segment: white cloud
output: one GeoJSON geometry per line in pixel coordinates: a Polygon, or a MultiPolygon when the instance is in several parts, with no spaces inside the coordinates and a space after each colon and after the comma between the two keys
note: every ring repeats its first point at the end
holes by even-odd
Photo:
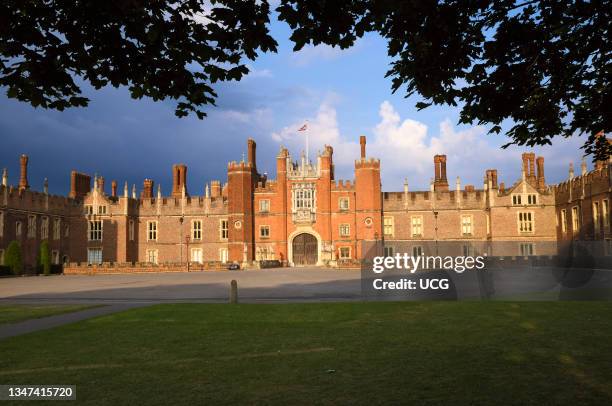
{"type": "Polygon", "coordinates": [[[269,69],[257,69],[251,65],[250,64],[246,64],[247,69],[248,67],[249,73],[245,76],[243,77],[243,81],[244,79],[259,78],[269,78],[273,77],[272,71],[269,69]]]}
{"type": "Polygon", "coordinates": [[[210,115],[217,117],[226,123],[233,123],[248,124],[258,128],[269,126],[271,124],[273,117],[272,109],[268,108],[255,108],[255,109],[244,111],[229,109],[215,111],[210,115]]]}
{"type": "MultiPolygon", "coordinates": [[[[469,182],[479,186],[486,168],[496,168],[500,164],[520,166],[520,151],[504,151],[486,141],[486,130],[479,126],[458,130],[447,120],[440,123],[438,135],[431,135],[428,126],[416,120],[410,119],[402,119],[391,103],[385,100],[379,107],[380,121],[372,127],[368,139],[367,156],[381,158],[381,166],[383,186],[388,191],[401,190],[403,179],[407,177],[412,188],[427,189],[430,179],[433,175],[433,155],[438,154],[446,154],[448,158],[447,170],[449,182],[453,186],[456,175],[461,175],[463,184],[469,182]]],[[[272,134],[273,139],[288,146],[295,159],[304,148],[305,139],[297,130],[308,119],[311,156],[314,160],[315,152],[325,144],[331,145],[334,149],[334,158],[339,176],[352,177],[354,161],[359,157],[358,136],[344,137],[340,133],[334,101],[329,98],[322,102],[315,116],[297,121],[279,131],[272,134]]]]}
{"type": "Polygon", "coordinates": [[[355,52],[359,44],[359,40],[353,47],[346,49],[342,49],[339,47],[334,47],[324,44],[315,46],[311,45],[306,45],[300,50],[291,54],[290,61],[294,66],[303,67],[311,64],[311,63],[323,60],[332,60],[349,53],[355,52]]]}

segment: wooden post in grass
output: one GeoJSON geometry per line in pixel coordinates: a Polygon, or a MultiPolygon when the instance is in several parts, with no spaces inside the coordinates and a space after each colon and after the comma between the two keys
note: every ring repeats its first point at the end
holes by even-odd
{"type": "Polygon", "coordinates": [[[229,302],[230,300],[230,304],[234,304],[238,303],[238,299],[237,282],[236,280],[232,280],[230,286],[230,297],[229,302]]]}

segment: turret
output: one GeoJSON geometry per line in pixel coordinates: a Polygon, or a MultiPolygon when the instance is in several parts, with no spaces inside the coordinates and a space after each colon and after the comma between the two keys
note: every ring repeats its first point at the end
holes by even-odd
{"type": "MultiPolygon", "coordinates": [[[[253,260],[255,256],[254,245],[254,223],[253,200],[254,187],[257,180],[257,174],[254,166],[254,162],[234,162],[228,163],[228,180],[227,187],[229,234],[228,239],[229,257],[230,261],[244,261],[249,262],[253,260]]],[[[254,142],[249,140],[248,144],[249,152],[254,154],[248,158],[255,159],[254,152],[254,142]]]]}
{"type": "MultiPolygon", "coordinates": [[[[382,209],[381,177],[380,174],[380,160],[371,158],[364,158],[355,161],[355,175],[356,219],[358,224],[364,224],[369,223],[369,227],[357,227],[358,233],[355,235],[358,240],[374,241],[375,239],[382,238],[382,226],[380,213],[382,209]]],[[[359,245],[357,255],[361,256],[359,245]]],[[[365,138],[362,144],[365,147],[365,138]]]]}

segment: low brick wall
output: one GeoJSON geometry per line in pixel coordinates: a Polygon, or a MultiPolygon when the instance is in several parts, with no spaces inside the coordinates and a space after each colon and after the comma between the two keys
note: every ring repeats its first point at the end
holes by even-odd
{"type": "MultiPolygon", "coordinates": [[[[86,275],[103,274],[128,273],[148,273],[171,272],[187,272],[187,264],[164,264],[156,265],[145,263],[140,264],[138,263],[110,263],[98,265],[89,265],[72,263],[64,267],[64,274],[68,275],[75,274],[82,274],[86,275]]],[[[193,272],[211,270],[227,270],[228,264],[224,264],[220,262],[212,262],[201,264],[190,264],[189,271],[193,272]]]]}

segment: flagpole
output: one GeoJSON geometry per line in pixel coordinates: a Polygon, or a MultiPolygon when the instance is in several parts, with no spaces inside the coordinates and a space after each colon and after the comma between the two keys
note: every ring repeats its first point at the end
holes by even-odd
{"type": "Polygon", "coordinates": [[[309,165],[309,133],[307,128],[306,131],[306,164],[309,165]]]}
{"type": "Polygon", "coordinates": [[[306,121],[306,123],[296,131],[301,132],[303,131],[306,132],[306,140],[305,157],[303,157],[306,161],[305,165],[309,165],[309,135],[307,127],[308,123],[308,121],[306,121]]]}

